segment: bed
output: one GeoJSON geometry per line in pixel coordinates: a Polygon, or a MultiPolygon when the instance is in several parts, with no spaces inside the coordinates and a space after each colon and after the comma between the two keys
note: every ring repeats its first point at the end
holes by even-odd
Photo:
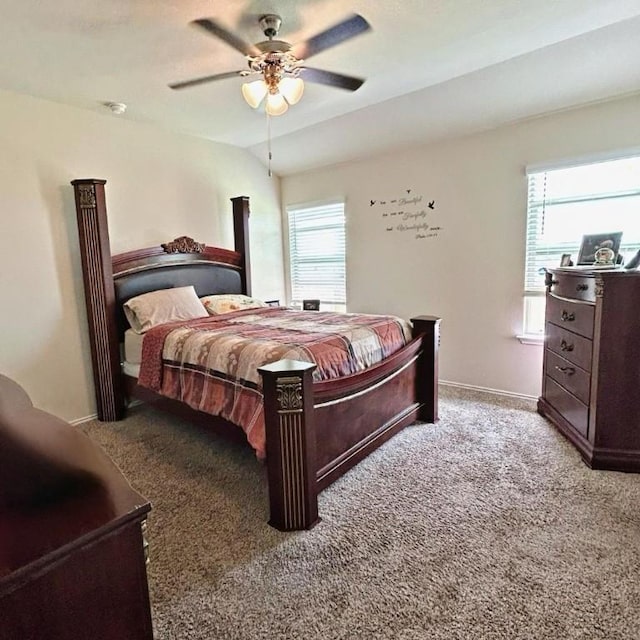
{"type": "MultiPolygon", "coordinates": [[[[343,377],[313,382],[315,363],[286,358],[258,367],[262,387],[270,524],[283,531],[309,529],[318,522],[318,493],[406,426],[417,421],[432,423],[438,420],[437,372],[440,319],[431,315],[411,318],[412,334],[407,344],[371,367],[343,377]]],[[[140,385],[131,371],[123,370],[121,359],[125,333],[129,326],[122,307],[128,300],[155,290],[193,286],[199,297],[223,294],[251,295],[249,240],[249,198],[242,196],[231,199],[234,224],[234,250],[208,246],[184,236],[159,246],[110,255],[104,179],[73,180],[92,357],[98,418],[105,421],[121,420],[131,399],[148,401],[227,436],[246,441],[244,432],[233,422],[195,409],[140,385]]]]}

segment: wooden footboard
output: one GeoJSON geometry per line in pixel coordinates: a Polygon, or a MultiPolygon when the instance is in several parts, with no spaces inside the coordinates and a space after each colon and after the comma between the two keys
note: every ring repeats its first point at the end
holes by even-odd
{"type": "Polygon", "coordinates": [[[334,381],[312,384],[311,378],[315,365],[305,362],[284,360],[259,368],[263,381],[270,509],[270,524],[279,530],[299,530],[312,528],[319,521],[317,501],[318,493],[403,428],[419,419],[428,422],[437,422],[437,369],[440,318],[421,316],[413,319],[414,339],[407,347],[382,363],[360,374],[334,381]]]}

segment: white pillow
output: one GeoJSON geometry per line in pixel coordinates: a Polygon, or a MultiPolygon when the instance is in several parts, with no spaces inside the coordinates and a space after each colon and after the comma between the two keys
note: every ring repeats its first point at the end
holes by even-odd
{"type": "Polygon", "coordinates": [[[193,286],[188,286],[154,291],[131,298],[124,305],[124,312],[134,332],[141,334],[158,325],[174,321],[208,317],[207,311],[198,298],[193,286]]]}
{"type": "Polygon", "coordinates": [[[269,306],[268,304],[258,299],[242,294],[221,294],[206,296],[200,299],[209,314],[214,315],[222,314],[237,311],[250,309],[261,308],[269,306]]]}

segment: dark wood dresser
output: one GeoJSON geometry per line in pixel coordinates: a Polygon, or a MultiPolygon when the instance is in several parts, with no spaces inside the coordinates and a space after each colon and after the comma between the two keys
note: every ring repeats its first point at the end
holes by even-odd
{"type": "Polygon", "coordinates": [[[121,472],[103,452],[79,429],[43,411],[35,409],[25,391],[17,383],[0,374],[0,640],[152,640],[153,634],[146,570],[143,528],[150,506],[149,502],[131,487],[121,472]]]}
{"type": "Polygon", "coordinates": [[[142,526],[150,504],[129,487],[114,483],[111,487],[90,491],[36,508],[0,512],[0,542],[2,546],[0,573],[0,640],[151,640],[153,636],[143,545],[142,526]]]}
{"type": "Polygon", "coordinates": [[[592,270],[561,268],[549,270],[546,276],[546,315],[542,394],[538,402],[538,411],[554,423],[580,452],[585,462],[592,468],[640,472],[640,272],[621,270],[592,270]]]}

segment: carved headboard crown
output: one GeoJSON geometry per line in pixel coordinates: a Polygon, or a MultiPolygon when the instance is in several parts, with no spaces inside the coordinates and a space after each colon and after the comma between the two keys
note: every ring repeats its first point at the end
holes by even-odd
{"type": "Polygon", "coordinates": [[[181,236],[168,243],[160,244],[166,253],[203,253],[205,249],[205,244],[197,242],[192,238],[188,236],[181,236]]]}

